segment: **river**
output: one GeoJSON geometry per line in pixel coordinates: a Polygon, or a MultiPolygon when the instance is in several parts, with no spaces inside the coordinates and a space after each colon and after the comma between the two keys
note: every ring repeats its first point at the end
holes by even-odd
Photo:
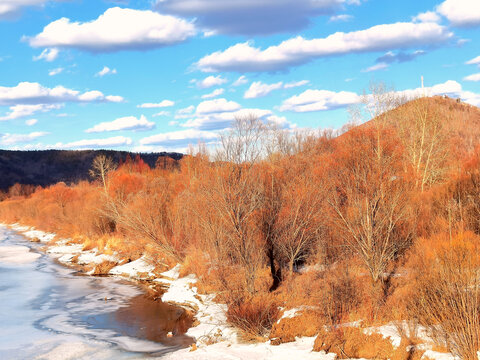
{"type": "Polygon", "coordinates": [[[178,331],[178,319],[182,313],[182,309],[147,298],[140,287],[128,282],[110,277],[95,277],[78,274],[76,270],[59,265],[48,255],[41,251],[42,244],[29,242],[26,238],[4,226],[0,226],[0,359],[133,359],[156,358],[191,344],[192,340],[178,331]],[[174,335],[168,337],[167,333],[173,330],[174,335]]]}

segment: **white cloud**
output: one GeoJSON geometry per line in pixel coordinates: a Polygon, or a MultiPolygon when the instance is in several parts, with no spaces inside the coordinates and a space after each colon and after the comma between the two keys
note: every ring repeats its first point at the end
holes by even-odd
{"type": "Polygon", "coordinates": [[[474,74],[464,77],[463,80],[468,81],[472,81],[476,82],[480,81],[480,73],[475,73],[477,74],[474,74]]]}
{"type": "Polygon", "coordinates": [[[216,141],[218,137],[218,134],[209,131],[205,131],[193,129],[187,129],[178,131],[163,133],[147,137],[140,140],[140,145],[159,145],[169,147],[185,147],[191,144],[195,145],[200,142],[204,142],[209,143],[216,141]]]}
{"type": "Polygon", "coordinates": [[[223,94],[225,90],[222,88],[218,88],[220,89],[216,89],[212,92],[208,94],[202,95],[201,97],[202,99],[206,99],[213,98],[219,96],[223,94]]]}
{"type": "Polygon", "coordinates": [[[348,33],[338,32],[323,38],[308,40],[300,36],[285,41],[277,45],[271,46],[264,50],[253,47],[251,42],[241,43],[234,45],[223,51],[218,51],[204,57],[197,62],[196,67],[205,72],[232,71],[253,72],[282,70],[291,66],[303,64],[317,58],[355,53],[381,51],[403,48],[409,48],[423,45],[432,46],[444,43],[453,37],[453,33],[445,27],[435,23],[395,23],[389,24],[377,25],[367,29],[348,33]]]}
{"type": "Polygon", "coordinates": [[[389,65],[388,64],[384,62],[381,62],[374,65],[362,70],[362,72],[369,72],[381,70],[387,69],[389,65]]]}
{"type": "Polygon", "coordinates": [[[82,93],[78,91],[66,88],[62,86],[57,86],[53,88],[48,88],[43,86],[38,83],[26,82],[20,82],[17,86],[11,87],[4,87],[0,86],[0,105],[33,104],[44,104],[66,102],[120,102],[124,100],[121,96],[105,95],[101,92],[95,90],[82,93]]]}
{"type": "Polygon", "coordinates": [[[233,111],[216,112],[207,114],[197,113],[194,118],[181,125],[182,127],[193,128],[201,130],[218,130],[228,128],[237,117],[248,116],[252,114],[263,120],[268,120],[273,114],[270,110],[258,109],[251,109],[248,108],[244,109],[240,109],[233,111]]]}
{"type": "Polygon", "coordinates": [[[59,50],[55,48],[47,48],[42,51],[40,55],[32,57],[34,61],[42,60],[42,59],[48,62],[51,62],[58,58],[59,52],[59,50]]]}
{"type": "Polygon", "coordinates": [[[191,106],[177,110],[175,117],[175,119],[182,119],[189,118],[194,111],[195,110],[195,106],[191,105],[191,106]]]}
{"type": "Polygon", "coordinates": [[[48,0],[0,0],[0,19],[7,19],[15,17],[19,15],[24,7],[35,6],[41,6],[45,4],[48,0]]]}
{"type": "Polygon", "coordinates": [[[292,88],[299,87],[309,84],[309,80],[303,80],[294,82],[286,83],[284,86],[285,90],[286,89],[292,88]]]}
{"type": "Polygon", "coordinates": [[[209,76],[202,80],[197,82],[197,86],[202,89],[210,88],[210,87],[222,85],[228,81],[227,79],[223,78],[219,75],[217,76],[209,76]]]}
{"type": "Polygon", "coordinates": [[[267,84],[263,83],[260,81],[256,82],[253,82],[249,88],[244,94],[244,99],[249,99],[263,97],[267,95],[274,90],[281,89],[283,86],[283,82],[280,82],[272,84],[267,84]]]}
{"type": "MultiPolygon", "coordinates": [[[[335,92],[326,90],[307,90],[302,93],[285,100],[280,107],[281,111],[306,112],[331,110],[359,103],[362,99],[357,93],[343,91],[339,92],[335,92]]],[[[476,94],[472,92],[464,91],[459,83],[455,81],[450,80],[430,87],[403,90],[396,93],[406,98],[410,99],[425,95],[427,96],[446,95],[453,97],[458,97],[466,102],[476,106],[480,105],[480,94],[476,94]]]]}
{"type": "Polygon", "coordinates": [[[154,122],[149,122],[143,114],[138,120],[135,116],[122,117],[110,122],[104,122],[100,123],[89,129],[84,132],[88,133],[92,133],[105,132],[126,130],[141,131],[151,130],[156,127],[154,122]]]}
{"type": "Polygon", "coordinates": [[[61,108],[63,106],[60,104],[44,104],[24,105],[20,104],[18,105],[10,106],[10,111],[4,116],[0,117],[0,121],[3,120],[12,120],[24,117],[30,116],[37,113],[48,112],[52,110],[61,108]]]}
{"type": "Polygon", "coordinates": [[[360,101],[360,97],[356,93],[343,91],[339,92],[335,92],[326,90],[313,90],[309,89],[298,95],[289,98],[284,101],[280,107],[280,111],[306,112],[330,110],[339,108],[358,103],[360,101]]]}
{"type": "Polygon", "coordinates": [[[26,120],[25,123],[28,126],[32,126],[38,123],[38,120],[36,119],[28,119],[30,120],[26,120]]]}
{"type": "Polygon", "coordinates": [[[56,68],[49,71],[49,76],[54,76],[60,74],[62,71],[63,73],[64,68],[60,67],[58,68],[56,68]]]}
{"type": "Polygon", "coordinates": [[[464,27],[469,27],[476,26],[480,25],[480,8],[478,0],[446,0],[437,7],[437,12],[447,18],[453,26],[464,27]]]}
{"type": "Polygon", "coordinates": [[[117,74],[117,70],[115,69],[110,69],[109,67],[105,66],[104,67],[104,68],[97,73],[96,74],[95,76],[100,77],[102,77],[106,75],[113,74],[117,74]]]}
{"type": "Polygon", "coordinates": [[[175,102],[170,100],[162,100],[161,102],[157,103],[146,103],[139,105],[136,106],[139,108],[159,108],[170,107],[175,105],[175,102]]]}
{"type": "Polygon", "coordinates": [[[143,11],[125,8],[114,7],[107,10],[95,20],[88,22],[72,22],[67,18],[62,18],[47,25],[42,32],[32,37],[25,38],[32,47],[43,47],[76,48],[92,52],[111,52],[123,50],[146,50],[174,44],[182,42],[195,35],[196,31],[193,23],[172,16],[164,15],[148,10],[143,11]]]}
{"type": "Polygon", "coordinates": [[[64,149],[98,149],[100,148],[105,149],[123,146],[127,146],[132,144],[132,140],[130,138],[122,136],[115,137],[100,139],[88,139],[71,142],[65,144],[63,143],[58,143],[49,147],[49,148],[64,149]]]}
{"type": "Polygon", "coordinates": [[[420,13],[416,16],[412,17],[412,20],[415,22],[432,22],[436,23],[440,22],[441,18],[440,17],[436,12],[432,11],[428,11],[426,12],[420,13]]]}
{"type": "Polygon", "coordinates": [[[168,111],[162,111],[158,112],[152,115],[152,117],[168,116],[170,116],[170,112],[168,111]]]}
{"type": "Polygon", "coordinates": [[[335,15],[330,17],[329,21],[332,22],[338,22],[340,21],[345,22],[349,21],[353,19],[353,17],[352,15],[344,14],[338,14],[340,15],[335,15]]]}
{"type": "Polygon", "coordinates": [[[323,15],[330,15],[343,8],[343,4],[358,4],[360,1],[330,0],[297,0],[293,3],[289,0],[262,0],[236,1],[214,0],[156,0],[156,7],[159,11],[176,15],[195,18],[200,26],[216,33],[249,35],[265,35],[282,32],[297,32],[310,25],[311,18],[323,15]]]}
{"type": "Polygon", "coordinates": [[[221,99],[216,99],[212,100],[204,101],[199,104],[196,109],[196,113],[202,115],[218,113],[223,112],[230,112],[238,110],[242,107],[239,104],[233,101],[229,101],[224,98],[219,98],[221,99]]]}
{"type": "Polygon", "coordinates": [[[233,86],[240,86],[245,84],[248,83],[248,79],[243,75],[239,77],[232,85],[233,86]]]}
{"type": "Polygon", "coordinates": [[[195,107],[192,105],[190,106],[189,106],[185,108],[179,109],[177,112],[177,114],[190,114],[194,111],[195,107]]]}
{"type": "Polygon", "coordinates": [[[48,132],[31,132],[33,133],[25,134],[10,134],[8,133],[4,134],[0,134],[0,144],[6,146],[14,145],[20,143],[24,143],[33,141],[41,137],[45,136],[49,134],[48,132]]]}
{"type": "Polygon", "coordinates": [[[473,65],[479,65],[480,67],[480,56],[478,56],[466,62],[466,64],[473,65]]]}

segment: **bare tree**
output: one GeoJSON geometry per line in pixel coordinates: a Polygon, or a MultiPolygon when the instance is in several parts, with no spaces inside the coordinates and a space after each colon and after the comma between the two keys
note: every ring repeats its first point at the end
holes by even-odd
{"type": "Polygon", "coordinates": [[[374,284],[382,280],[388,265],[411,241],[411,231],[406,225],[410,214],[408,204],[408,188],[401,176],[402,172],[399,166],[399,160],[391,146],[387,146],[388,134],[380,133],[381,137],[379,142],[376,130],[351,132],[342,144],[345,153],[339,159],[339,168],[335,171],[337,191],[333,192],[329,202],[336,215],[334,222],[340,230],[348,246],[361,258],[368,270],[374,284]]]}
{"type": "Polygon", "coordinates": [[[111,158],[106,156],[102,154],[95,157],[92,163],[92,167],[89,172],[90,176],[95,179],[101,179],[105,194],[107,193],[108,185],[107,181],[107,177],[108,173],[116,169],[116,165],[111,158]]]}

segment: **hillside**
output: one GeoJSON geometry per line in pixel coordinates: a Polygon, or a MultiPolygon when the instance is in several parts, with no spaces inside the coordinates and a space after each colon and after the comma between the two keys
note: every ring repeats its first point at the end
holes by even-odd
{"type": "MultiPolygon", "coordinates": [[[[4,190],[17,183],[23,184],[47,186],[60,182],[64,182],[68,184],[89,179],[89,172],[93,159],[100,154],[104,154],[112,158],[116,162],[124,161],[128,155],[134,159],[137,154],[123,151],[103,150],[90,150],[78,151],[56,150],[34,151],[18,151],[0,150],[0,189],[4,190]]],[[[142,159],[150,166],[154,167],[158,158],[166,156],[177,160],[181,159],[183,155],[178,153],[161,153],[139,154],[142,159]]]]}

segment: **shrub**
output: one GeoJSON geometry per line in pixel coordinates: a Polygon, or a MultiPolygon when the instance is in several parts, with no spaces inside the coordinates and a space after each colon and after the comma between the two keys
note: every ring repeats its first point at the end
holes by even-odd
{"type": "Polygon", "coordinates": [[[239,328],[243,333],[245,339],[250,340],[258,339],[260,338],[265,339],[273,325],[278,320],[279,314],[278,303],[268,294],[260,294],[242,299],[228,305],[227,320],[233,325],[239,328]]]}

